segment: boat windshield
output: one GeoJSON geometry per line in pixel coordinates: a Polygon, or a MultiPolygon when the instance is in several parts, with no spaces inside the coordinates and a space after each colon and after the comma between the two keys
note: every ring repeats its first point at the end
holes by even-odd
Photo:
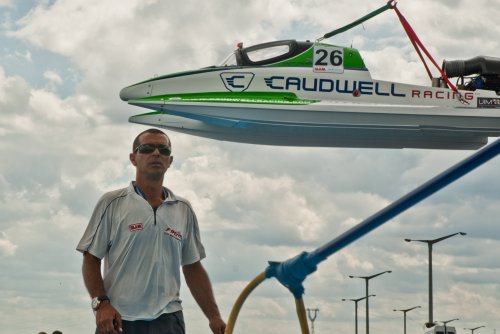
{"type": "Polygon", "coordinates": [[[290,45],[287,44],[283,45],[277,45],[253,50],[249,50],[245,53],[251,62],[261,62],[266,60],[284,56],[288,55],[290,51],[290,45]]]}
{"type": "Polygon", "coordinates": [[[264,43],[248,47],[244,47],[240,43],[237,49],[222,61],[219,65],[220,67],[237,66],[254,66],[267,65],[288,59],[301,53],[312,47],[313,43],[308,41],[304,42],[298,42],[294,40],[282,40],[284,41],[279,41],[264,43]]]}
{"type": "Polygon", "coordinates": [[[227,56],[218,66],[221,67],[233,66],[237,66],[237,61],[236,57],[235,52],[233,52],[227,56]]]}

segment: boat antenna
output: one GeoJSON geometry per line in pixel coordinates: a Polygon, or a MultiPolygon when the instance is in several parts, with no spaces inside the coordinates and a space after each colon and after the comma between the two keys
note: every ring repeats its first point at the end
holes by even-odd
{"type": "Polygon", "coordinates": [[[356,26],[384,12],[389,9],[392,9],[393,6],[395,6],[396,2],[395,0],[390,0],[385,5],[370,13],[349,24],[325,34],[321,37],[317,39],[318,42],[324,39],[329,38],[333,36],[341,33],[351,29],[356,26]]]}

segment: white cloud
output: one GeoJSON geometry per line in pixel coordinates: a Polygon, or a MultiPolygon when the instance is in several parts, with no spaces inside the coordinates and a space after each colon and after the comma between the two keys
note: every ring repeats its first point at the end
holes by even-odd
{"type": "Polygon", "coordinates": [[[13,1],[11,0],[0,0],[0,7],[12,7],[13,5],[13,1]]]}
{"type": "Polygon", "coordinates": [[[23,53],[19,51],[15,51],[14,55],[20,58],[23,59],[27,62],[32,63],[32,55],[30,51],[29,50],[25,50],[25,52],[23,53]]]}
{"type": "Polygon", "coordinates": [[[11,256],[15,254],[15,249],[16,251],[17,246],[9,240],[7,235],[4,232],[0,232],[0,257],[9,256],[11,256]]]}
{"type": "Polygon", "coordinates": [[[48,81],[49,85],[56,86],[61,85],[63,82],[63,80],[60,75],[56,72],[51,70],[46,70],[43,75],[46,80],[48,81]]]}

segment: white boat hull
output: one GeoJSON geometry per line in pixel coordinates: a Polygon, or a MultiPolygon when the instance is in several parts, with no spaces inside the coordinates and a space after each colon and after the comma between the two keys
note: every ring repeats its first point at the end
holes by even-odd
{"type": "Polygon", "coordinates": [[[500,136],[500,120],[495,109],[449,108],[426,106],[407,106],[337,103],[319,103],[297,106],[241,104],[231,103],[207,103],[185,102],[178,103],[160,102],[129,101],[128,103],[156,110],[160,112],[134,116],[129,119],[130,122],[161,127],[180,132],[212,139],[255,144],[295,146],[342,147],[391,148],[460,149],[475,149],[486,144],[489,136],[500,136]]]}

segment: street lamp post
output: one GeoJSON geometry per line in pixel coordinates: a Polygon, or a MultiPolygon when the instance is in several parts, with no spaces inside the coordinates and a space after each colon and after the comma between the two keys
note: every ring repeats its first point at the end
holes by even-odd
{"type": "Polygon", "coordinates": [[[404,334],[406,334],[406,313],[412,310],[417,308],[421,308],[421,306],[416,306],[408,309],[404,309],[398,310],[394,309],[393,311],[399,311],[403,312],[404,316],[404,334]]]}
{"type": "Polygon", "coordinates": [[[369,334],[369,297],[368,299],[369,293],[369,280],[376,277],[386,273],[390,273],[393,271],[388,270],[369,276],[357,276],[349,275],[350,278],[360,278],[365,280],[366,293],[365,296],[367,297],[366,300],[366,334],[369,334]]]}
{"type": "Polygon", "coordinates": [[[473,328],[464,328],[464,330],[471,330],[471,334],[473,334],[475,330],[480,329],[478,328],[486,327],[484,326],[485,325],[473,328]]]}
{"type": "Polygon", "coordinates": [[[443,323],[444,327],[444,334],[447,334],[447,328],[446,324],[453,321],[459,320],[460,319],[457,318],[453,319],[445,321],[437,321],[443,323]]]}
{"type": "Polygon", "coordinates": [[[433,244],[443,240],[447,239],[456,235],[467,235],[463,232],[458,232],[456,233],[439,238],[431,240],[421,240],[407,239],[409,238],[403,239],[407,242],[416,241],[420,242],[427,243],[428,247],[428,255],[429,261],[428,265],[429,269],[429,315],[428,323],[426,324],[428,328],[432,327],[434,325],[433,316],[433,301],[432,268],[432,248],[433,244]]]}
{"type": "Polygon", "coordinates": [[[355,304],[355,334],[358,334],[358,311],[357,313],[358,307],[358,302],[362,300],[367,299],[370,297],[373,297],[377,295],[369,295],[364,297],[356,299],[342,299],[342,301],[348,301],[346,300],[353,301],[355,304]]]}

